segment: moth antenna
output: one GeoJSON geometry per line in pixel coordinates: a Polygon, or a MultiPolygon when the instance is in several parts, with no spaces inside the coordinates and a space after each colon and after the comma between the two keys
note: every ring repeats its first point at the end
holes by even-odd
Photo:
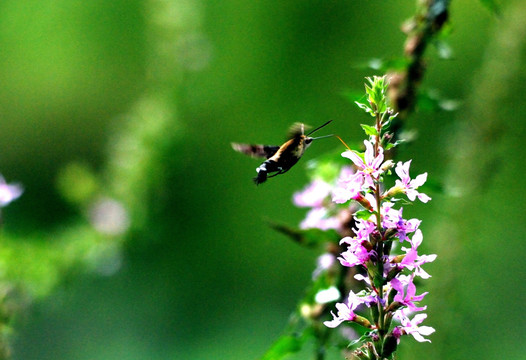
{"type": "Polygon", "coordinates": [[[306,136],[310,136],[308,135],[312,134],[322,128],[329,124],[329,123],[333,121],[331,120],[328,121],[324,124],[309,132],[306,136]]]}

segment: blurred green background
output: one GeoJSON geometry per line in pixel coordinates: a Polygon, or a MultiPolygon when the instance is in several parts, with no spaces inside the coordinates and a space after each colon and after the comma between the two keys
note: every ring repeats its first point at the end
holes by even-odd
{"type": "MultiPolygon", "coordinates": [[[[295,226],[306,212],[291,205],[291,195],[306,184],[305,160],[342,147],[335,139],[316,143],[292,171],[256,188],[251,181],[258,162],[232,152],[230,141],[281,143],[290,124],[299,120],[314,126],[334,118],[330,131],[353,143],[363,138],[359,126],[367,118],[341,94],[347,90],[362,91],[364,78],[375,73],[357,66],[375,58],[393,58],[401,55],[405,38],[399,26],[416,11],[414,1],[280,1],[115,0],[111,1],[5,0],[0,3],[0,171],[9,181],[19,181],[26,188],[23,196],[3,211],[3,252],[18,255],[10,257],[16,284],[28,283],[27,306],[14,318],[13,359],[258,359],[280,334],[311,276],[317,254],[297,246],[265,225],[270,218],[295,226]],[[67,187],[87,185],[86,193],[114,197],[128,207],[132,226],[127,235],[98,239],[89,226],[85,198],[67,187]],[[93,240],[95,244],[112,244],[91,265],[76,267],[73,252],[86,262],[91,253],[66,244],[93,240]],[[64,181],[64,172],[77,163],[87,180],[76,172],[64,181]]],[[[430,48],[423,89],[437,89],[445,97],[462,101],[455,112],[416,112],[406,126],[419,132],[417,140],[399,152],[399,160],[413,159],[413,174],[426,171],[449,191],[431,194],[433,201],[425,206],[414,205],[406,215],[421,217],[427,253],[438,253],[438,260],[426,268],[434,276],[425,283],[430,325],[437,329],[430,345],[404,340],[400,359],[464,359],[526,359],[526,350],[520,339],[526,330],[521,312],[524,301],[525,206],[524,143],[526,112],[525,91],[526,19],[519,18],[526,8],[520,0],[505,3],[498,18],[476,1],[452,1],[449,42],[454,53],[451,60],[440,60],[435,49],[430,48]]],[[[296,358],[313,358],[307,351],[296,358]]]]}

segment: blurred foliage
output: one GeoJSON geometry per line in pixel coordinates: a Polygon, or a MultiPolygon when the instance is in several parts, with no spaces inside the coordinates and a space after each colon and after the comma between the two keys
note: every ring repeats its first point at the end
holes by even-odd
{"type": "MultiPolygon", "coordinates": [[[[256,189],[250,181],[257,163],[231,152],[230,141],[280,143],[287,127],[298,120],[315,125],[332,118],[331,130],[351,145],[360,142],[362,115],[341,93],[362,93],[363,76],[371,76],[370,59],[387,59],[377,69],[405,63],[400,58],[405,35],[397,29],[415,12],[414,2],[288,1],[270,4],[232,0],[209,2],[194,0],[97,1],[3,1],[0,5],[0,172],[9,180],[24,183],[25,195],[2,211],[0,313],[5,321],[0,333],[13,342],[13,359],[245,359],[262,357],[286,326],[288,316],[309,284],[317,253],[298,246],[267,226],[265,219],[295,227],[305,214],[290,203],[291,194],[308,181],[302,167],[315,157],[345,149],[337,140],[318,142],[292,170],[256,189]]],[[[402,344],[400,359],[418,359],[424,350],[428,358],[526,359],[526,354],[517,336],[526,330],[520,320],[524,245],[523,166],[526,104],[520,95],[524,92],[524,2],[516,0],[500,5],[497,18],[479,3],[452,1],[448,44],[455,52],[451,60],[440,59],[441,48],[430,48],[417,109],[456,111],[418,112],[408,118],[406,128],[419,135],[399,149],[401,158],[413,158],[413,166],[440,180],[447,191],[435,194],[430,206],[406,209],[422,219],[428,250],[440,256],[428,269],[433,275],[428,284],[429,325],[437,328],[430,345],[402,344]]],[[[312,351],[307,349],[290,358],[311,358],[312,351]]],[[[492,10],[497,2],[482,1],[492,10]]],[[[335,351],[327,359],[341,358],[335,351]]]]}

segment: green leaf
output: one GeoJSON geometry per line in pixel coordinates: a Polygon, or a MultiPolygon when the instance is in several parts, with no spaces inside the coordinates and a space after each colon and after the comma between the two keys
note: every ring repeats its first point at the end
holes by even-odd
{"type": "Polygon", "coordinates": [[[367,210],[359,210],[361,211],[357,211],[354,215],[357,219],[367,220],[374,214],[367,210]]]}
{"type": "Polygon", "coordinates": [[[290,354],[295,353],[301,350],[303,343],[302,339],[291,335],[284,335],[277,340],[265,354],[260,360],[276,360],[281,359],[290,354]]]}
{"type": "Polygon", "coordinates": [[[365,158],[365,153],[359,152],[355,150],[352,150],[353,154],[354,153],[361,158],[362,161],[366,161],[364,160],[365,158]]]}
{"type": "Polygon", "coordinates": [[[385,149],[386,151],[391,149],[405,142],[405,140],[404,139],[400,139],[393,143],[387,143],[387,146],[386,144],[385,149]]]}
{"type": "MultiPolygon", "coordinates": [[[[370,87],[366,85],[365,88],[369,98],[373,103],[376,103],[379,99],[376,92],[376,89],[373,87],[372,86],[370,87]]],[[[374,84],[373,85],[374,87],[374,84]]]]}
{"type": "Polygon", "coordinates": [[[362,91],[358,91],[349,89],[347,89],[343,91],[339,94],[351,102],[357,102],[363,103],[365,100],[366,102],[365,97],[362,91]]]}
{"type": "Polygon", "coordinates": [[[377,129],[373,126],[368,125],[364,124],[360,124],[360,125],[364,130],[367,135],[372,136],[377,136],[378,134],[378,133],[377,129]]]}
{"type": "Polygon", "coordinates": [[[365,342],[370,340],[371,336],[371,334],[377,332],[375,331],[371,331],[363,334],[360,338],[355,340],[350,343],[349,343],[348,347],[350,348],[354,346],[359,343],[365,342]]]}
{"type": "Polygon", "coordinates": [[[385,285],[385,281],[383,277],[381,276],[374,276],[373,279],[373,283],[376,288],[380,288],[381,286],[385,285]]]}
{"type": "Polygon", "coordinates": [[[387,111],[387,105],[385,101],[385,96],[380,100],[382,101],[377,102],[378,109],[378,113],[382,114],[383,113],[387,111]]]}
{"type": "Polygon", "coordinates": [[[355,104],[362,109],[373,116],[373,117],[375,116],[374,111],[370,106],[368,103],[364,103],[356,101],[355,100],[355,104]]]}

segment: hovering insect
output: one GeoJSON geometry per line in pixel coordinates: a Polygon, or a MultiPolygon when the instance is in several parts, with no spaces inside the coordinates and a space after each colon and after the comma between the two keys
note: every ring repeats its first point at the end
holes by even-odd
{"type": "Polygon", "coordinates": [[[267,158],[256,170],[258,175],[252,180],[258,185],[264,182],[269,178],[287,172],[301,158],[307,147],[309,147],[313,140],[330,137],[334,135],[328,135],[314,138],[308,136],[329,124],[331,120],[304,135],[304,124],[297,123],[291,128],[290,139],[280,146],[260,145],[252,145],[236,143],[232,143],[233,150],[255,157],[267,158]]]}

